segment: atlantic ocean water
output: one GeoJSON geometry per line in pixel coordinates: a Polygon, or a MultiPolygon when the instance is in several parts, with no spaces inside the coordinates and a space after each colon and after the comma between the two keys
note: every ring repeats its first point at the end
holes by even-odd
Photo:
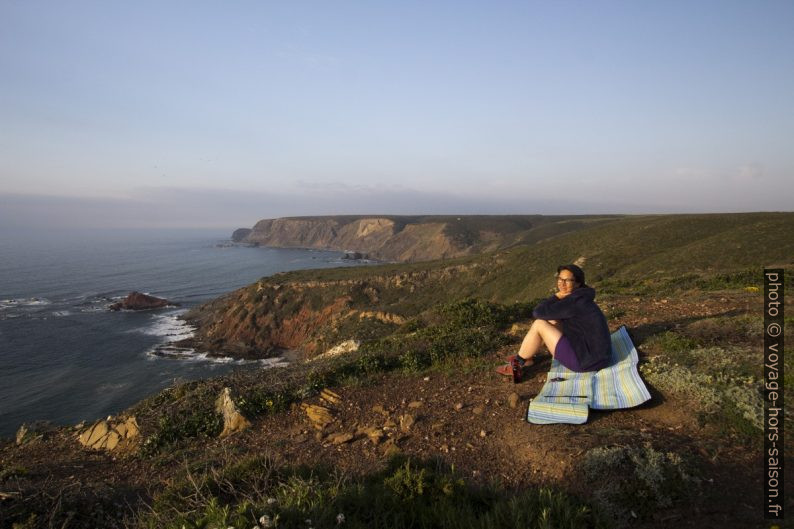
{"type": "Polygon", "coordinates": [[[193,330],[177,317],[194,306],[269,275],[289,270],[351,266],[339,252],[230,246],[228,231],[122,231],[118,230],[64,231],[25,231],[0,229],[0,436],[10,437],[22,423],[43,420],[62,425],[94,420],[118,412],[177,381],[217,376],[233,369],[262,369],[268,362],[243,362],[230,359],[211,359],[189,352],[180,358],[164,358],[153,353],[160,345],[189,336],[193,330]],[[180,307],[138,312],[127,311],[111,312],[107,307],[133,291],[140,291],[178,303],[180,307]]]}

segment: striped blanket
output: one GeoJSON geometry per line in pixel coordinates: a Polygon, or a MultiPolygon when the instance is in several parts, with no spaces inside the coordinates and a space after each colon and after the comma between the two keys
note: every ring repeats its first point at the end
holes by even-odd
{"type": "Polygon", "coordinates": [[[538,395],[530,402],[526,419],[533,424],[570,423],[581,424],[587,421],[589,408],[598,409],[616,409],[633,407],[643,403],[650,399],[650,395],[637,370],[638,355],[625,327],[621,327],[611,335],[613,357],[611,365],[596,372],[577,373],[566,368],[556,360],[552,360],[552,365],[545,384],[538,395]]]}

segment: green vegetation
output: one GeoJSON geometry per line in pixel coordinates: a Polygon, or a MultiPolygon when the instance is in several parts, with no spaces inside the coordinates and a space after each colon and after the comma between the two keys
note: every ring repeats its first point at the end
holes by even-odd
{"type": "Polygon", "coordinates": [[[593,488],[593,496],[603,513],[621,527],[629,526],[639,520],[646,520],[655,514],[673,506],[677,502],[689,502],[693,491],[699,486],[696,470],[679,455],[672,452],[659,452],[647,443],[642,446],[597,447],[590,450],[583,456],[582,467],[584,480],[593,488]]]}
{"type": "MultiPolygon", "coordinates": [[[[693,408],[700,411],[703,420],[716,426],[722,433],[738,436],[746,442],[757,442],[760,438],[758,434],[763,430],[763,359],[760,341],[753,347],[730,345],[719,346],[711,345],[705,347],[703,343],[734,343],[730,339],[720,340],[720,334],[728,338],[736,332],[735,328],[724,323],[724,318],[703,319],[689,325],[684,332],[700,335],[698,340],[680,332],[668,331],[655,336],[647,342],[646,349],[660,352],[641,365],[639,370],[649,382],[660,390],[687,400],[693,408]]],[[[731,317],[730,321],[752,323],[755,317],[731,317]]]]}
{"type": "MultiPolygon", "coordinates": [[[[655,516],[669,508],[679,514],[700,491],[695,462],[665,450],[668,429],[639,434],[634,424],[618,424],[604,445],[575,456],[589,491],[586,502],[553,487],[504,490],[495,484],[475,487],[441,462],[399,459],[364,475],[344,474],[332,468],[287,466],[242,447],[250,432],[229,443],[205,442],[219,434],[222,422],[214,404],[224,386],[249,420],[279,414],[325,388],[376,383],[391,371],[421,375],[433,369],[454,373],[487,368],[497,352],[519,341],[509,327],[530,318],[535,303],[551,292],[556,265],[584,258],[588,281],[608,303],[607,317],[642,321],[641,371],[645,380],[665,398],[687,403],[706,427],[701,431],[671,433],[676,439],[722,443],[753,450],[761,437],[762,315],[738,308],[737,298],[754,304],[760,296],[762,266],[785,267],[789,293],[794,275],[794,214],[746,214],[568,218],[516,228],[514,248],[444,261],[291,272],[264,279],[194,310],[191,316],[208,331],[203,343],[214,351],[261,355],[278,348],[269,339],[291,321],[290,333],[306,332],[304,343],[319,353],[350,338],[362,342],[358,351],[283,368],[240,370],[216,379],[177,384],[128,410],[137,418],[144,440],[142,451],[122,464],[157,473],[157,481],[147,490],[107,490],[89,485],[26,495],[24,503],[8,499],[5,517],[20,527],[119,526],[119,501],[137,497],[128,527],[242,527],[331,527],[344,515],[343,527],[603,527],[647,522],[654,526],[666,522],[655,516]],[[723,297],[734,300],[733,309],[711,317],[665,311],[637,314],[644,300],[667,297],[713,303],[723,297]],[[625,438],[653,438],[653,444],[626,445],[625,438]]],[[[33,459],[30,465],[10,465],[0,472],[3,485],[34,481],[42,472],[33,459]]],[[[447,228],[460,241],[473,241],[485,224],[463,224],[447,228]]],[[[794,356],[784,353],[786,397],[794,386],[794,356]]],[[[794,316],[786,317],[786,341],[794,344],[794,316]]],[[[28,450],[45,445],[36,441],[13,449],[28,450]]],[[[696,467],[708,468],[704,458],[696,467]]]]}
{"type": "Polygon", "coordinates": [[[546,488],[510,493],[491,487],[470,487],[450,469],[439,462],[394,458],[382,471],[358,478],[344,476],[322,469],[297,467],[279,467],[267,458],[257,457],[221,467],[187,474],[157,495],[150,512],[139,517],[136,528],[261,527],[305,528],[309,527],[398,528],[420,527],[505,528],[569,529],[606,527],[587,504],[566,494],[546,488]]]}
{"type": "MultiPolygon", "coordinates": [[[[326,348],[347,339],[369,340],[389,336],[393,330],[368,323],[368,330],[355,319],[354,311],[373,311],[412,320],[441,305],[455,303],[470,298],[506,305],[526,302],[551,294],[557,265],[584,259],[588,283],[596,287],[600,296],[631,295],[639,297],[672,296],[684,292],[740,289],[755,292],[762,284],[762,266],[788,267],[787,286],[793,283],[791,256],[794,252],[794,213],[756,213],[748,214],[674,215],[591,218],[551,218],[534,224],[530,231],[555,229],[546,238],[532,239],[497,253],[477,254],[449,260],[364,267],[296,271],[267,278],[191,313],[190,317],[202,324],[202,332],[212,333],[205,343],[213,349],[252,354],[271,351],[279,345],[268,341],[280,323],[307,309],[317,312],[328,309],[336,314],[307,325],[304,344],[326,348]]],[[[461,235],[472,230],[461,224],[461,235]]]]}

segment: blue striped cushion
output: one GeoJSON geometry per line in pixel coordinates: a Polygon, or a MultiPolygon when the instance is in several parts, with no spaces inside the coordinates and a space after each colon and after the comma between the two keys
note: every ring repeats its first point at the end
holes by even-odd
{"type": "Polygon", "coordinates": [[[612,347],[612,361],[611,365],[596,372],[577,373],[566,368],[556,360],[552,360],[552,365],[545,384],[538,395],[530,402],[527,415],[527,421],[537,424],[566,423],[579,424],[586,422],[589,408],[598,409],[616,409],[633,407],[643,403],[650,399],[650,394],[641,379],[637,370],[638,355],[625,327],[621,327],[611,335],[612,347]],[[565,379],[558,382],[554,379],[565,379]]]}

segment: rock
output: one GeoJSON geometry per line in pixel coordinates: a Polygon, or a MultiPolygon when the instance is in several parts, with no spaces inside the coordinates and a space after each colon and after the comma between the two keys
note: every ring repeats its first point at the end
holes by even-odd
{"type": "Polygon", "coordinates": [[[250,427],[251,423],[242,415],[237,407],[234,403],[231,397],[230,388],[225,387],[216,401],[216,412],[223,414],[224,427],[220,437],[224,438],[235,433],[242,431],[250,427]]]}
{"type": "Polygon", "coordinates": [[[457,411],[460,411],[464,407],[463,403],[462,403],[459,402],[454,405],[454,409],[457,411]]]}
{"type": "Polygon", "coordinates": [[[520,399],[519,395],[514,392],[509,395],[508,399],[508,403],[511,408],[516,408],[520,399]]]}
{"type": "Polygon", "coordinates": [[[366,432],[367,436],[373,444],[378,445],[381,441],[385,435],[382,429],[378,428],[369,428],[366,432]]]}
{"type": "Polygon", "coordinates": [[[356,260],[369,259],[368,254],[363,254],[359,252],[347,252],[342,258],[342,259],[349,260],[356,260]]]}
{"type": "Polygon", "coordinates": [[[401,452],[394,439],[389,439],[382,445],[382,449],[385,457],[389,457],[400,454],[401,452]]]}
{"type": "Polygon", "coordinates": [[[110,305],[108,309],[112,311],[127,310],[146,310],[160,308],[171,305],[175,305],[167,300],[153,296],[148,295],[137,292],[131,292],[125,299],[120,302],[110,305]]]}
{"type": "Polygon", "coordinates": [[[323,400],[332,405],[336,405],[340,404],[342,400],[340,396],[334,392],[326,388],[321,391],[320,398],[323,400]]]}
{"type": "Polygon", "coordinates": [[[410,414],[405,414],[400,417],[400,429],[404,432],[409,432],[414,424],[415,424],[416,420],[414,416],[410,414]]]}
{"type": "Polygon", "coordinates": [[[324,428],[334,420],[333,414],[329,408],[318,405],[312,405],[304,404],[303,407],[305,412],[315,428],[320,430],[324,428]]]}
{"type": "Polygon", "coordinates": [[[239,228],[233,232],[231,237],[232,241],[237,242],[242,242],[252,231],[252,229],[246,228],[239,228]]]}
{"type": "Polygon", "coordinates": [[[409,403],[408,404],[408,408],[414,409],[419,408],[423,406],[423,402],[419,401],[413,401],[409,403]]]}
{"type": "Polygon", "coordinates": [[[81,431],[78,436],[78,440],[83,446],[95,450],[118,451],[125,451],[134,449],[138,444],[140,440],[140,431],[135,417],[129,417],[124,420],[115,420],[111,418],[100,420],[81,431]]]}
{"type": "Polygon", "coordinates": [[[476,415],[481,415],[484,411],[483,407],[479,406],[476,407],[472,409],[472,413],[476,415]]]}
{"type": "Polygon", "coordinates": [[[483,438],[487,436],[487,432],[485,430],[481,430],[479,435],[483,438]]]}
{"type": "Polygon", "coordinates": [[[329,436],[328,439],[332,444],[337,445],[347,443],[353,440],[355,436],[351,433],[337,433],[329,436]]]}
{"type": "Polygon", "coordinates": [[[311,361],[315,361],[319,359],[324,359],[358,351],[361,341],[351,339],[340,343],[337,345],[329,349],[325,352],[311,359],[311,361]]]}

